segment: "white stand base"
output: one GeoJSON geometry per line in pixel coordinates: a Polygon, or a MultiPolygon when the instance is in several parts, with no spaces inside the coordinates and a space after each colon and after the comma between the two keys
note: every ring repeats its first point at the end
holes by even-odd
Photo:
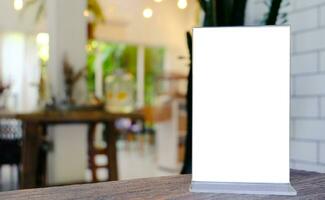
{"type": "Polygon", "coordinates": [[[243,194],[247,194],[270,195],[278,195],[293,196],[297,195],[297,193],[295,189],[288,183],[279,184],[277,183],[230,183],[210,182],[192,181],[192,183],[190,187],[190,191],[192,192],[205,193],[224,193],[243,194]]]}

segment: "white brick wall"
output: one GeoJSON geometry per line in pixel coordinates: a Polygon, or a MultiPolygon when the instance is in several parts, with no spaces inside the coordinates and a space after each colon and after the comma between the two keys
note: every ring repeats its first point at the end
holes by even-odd
{"type": "Polygon", "coordinates": [[[292,31],[299,31],[306,30],[310,29],[315,28],[318,26],[318,21],[317,8],[312,8],[314,9],[310,9],[303,11],[290,14],[288,20],[289,18],[290,23],[292,26],[292,31]]]}
{"type": "Polygon", "coordinates": [[[314,171],[325,172],[325,0],[291,0],[291,9],[288,20],[292,27],[292,56],[291,69],[292,79],[291,118],[291,165],[292,168],[314,171]]]}
{"type": "Polygon", "coordinates": [[[294,77],[295,79],[295,85],[296,87],[294,91],[295,91],[295,95],[321,95],[325,94],[325,73],[321,74],[317,73],[319,74],[307,74],[299,76],[294,77]]]}
{"type": "MultiPolygon", "coordinates": [[[[320,69],[321,71],[325,71],[325,51],[321,51],[323,52],[320,52],[320,58],[319,63],[320,61],[319,66],[320,64],[320,69]]],[[[324,11],[324,16],[325,14],[325,9],[324,11]]]]}
{"type": "Polygon", "coordinates": [[[321,117],[325,117],[325,97],[321,97],[320,100],[320,113],[321,117]]]}
{"type": "Polygon", "coordinates": [[[309,97],[305,98],[293,98],[291,101],[291,116],[294,117],[315,117],[319,116],[319,112],[320,113],[318,105],[319,105],[319,101],[318,98],[314,97],[309,97]]]}
{"type": "Polygon", "coordinates": [[[325,0],[291,0],[292,3],[295,10],[301,10],[301,9],[303,10],[307,8],[313,7],[314,6],[318,6],[322,4],[323,3],[325,3],[325,0]]]}
{"type": "MultiPolygon", "coordinates": [[[[309,73],[307,72],[313,73],[318,71],[318,64],[317,59],[318,57],[317,53],[305,53],[307,54],[303,54],[293,55],[291,59],[291,65],[292,63],[291,72],[293,74],[300,74],[309,73]]],[[[324,60],[325,58],[325,53],[324,55],[324,60]]],[[[324,61],[325,63],[325,60],[324,61]]]]}
{"type": "Polygon", "coordinates": [[[325,6],[322,6],[320,9],[320,17],[319,15],[320,19],[319,17],[320,23],[321,26],[325,26],[325,6]]]}
{"type": "Polygon", "coordinates": [[[292,119],[295,120],[294,135],[295,138],[300,139],[305,139],[317,141],[325,141],[325,120],[319,119],[310,118],[312,119],[305,118],[307,119],[292,119]]]}
{"type": "Polygon", "coordinates": [[[325,156],[322,155],[325,155],[325,143],[321,143],[320,146],[320,153],[321,157],[320,155],[320,161],[319,159],[320,163],[325,164],[325,156]]]}
{"type": "MultiPolygon", "coordinates": [[[[298,52],[315,51],[323,49],[325,49],[325,40],[321,40],[323,37],[324,39],[325,32],[325,28],[316,28],[318,29],[313,29],[309,31],[297,32],[299,31],[293,32],[296,33],[296,37],[294,41],[295,43],[294,48],[295,46],[294,52],[298,52]]],[[[319,15],[318,11],[317,12],[319,15]]]]}
{"type": "Polygon", "coordinates": [[[299,141],[292,140],[291,143],[291,150],[290,148],[291,154],[291,159],[296,161],[317,162],[317,147],[313,142],[299,141]]]}

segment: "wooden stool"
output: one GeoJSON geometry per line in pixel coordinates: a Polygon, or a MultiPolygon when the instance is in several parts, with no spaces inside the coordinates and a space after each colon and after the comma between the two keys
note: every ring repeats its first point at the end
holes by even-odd
{"type": "MultiPolygon", "coordinates": [[[[108,170],[108,179],[104,181],[110,181],[117,180],[116,158],[116,154],[115,143],[111,143],[117,141],[115,140],[109,139],[113,137],[116,138],[117,131],[111,132],[109,133],[107,132],[108,128],[107,126],[114,126],[114,123],[109,124],[105,124],[105,132],[106,136],[110,133],[110,137],[105,137],[106,143],[106,147],[100,148],[96,147],[95,144],[96,127],[96,123],[91,123],[89,124],[88,135],[88,168],[91,170],[92,182],[98,182],[99,180],[97,174],[97,169],[102,168],[104,168],[108,170]],[[104,165],[98,165],[96,162],[96,156],[98,155],[105,155],[107,158],[107,163],[104,165]],[[112,151],[112,146],[115,152],[114,154],[112,151]]],[[[115,128],[111,128],[110,130],[116,130],[115,128]]]]}

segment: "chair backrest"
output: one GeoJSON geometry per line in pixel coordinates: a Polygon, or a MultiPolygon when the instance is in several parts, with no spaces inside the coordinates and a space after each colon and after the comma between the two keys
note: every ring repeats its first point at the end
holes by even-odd
{"type": "Polygon", "coordinates": [[[21,146],[22,132],[21,121],[13,119],[0,119],[0,166],[4,164],[14,164],[18,165],[20,163],[21,157],[21,146]]]}
{"type": "Polygon", "coordinates": [[[0,122],[0,140],[20,140],[22,137],[22,128],[21,121],[14,119],[1,119],[0,122]]]}

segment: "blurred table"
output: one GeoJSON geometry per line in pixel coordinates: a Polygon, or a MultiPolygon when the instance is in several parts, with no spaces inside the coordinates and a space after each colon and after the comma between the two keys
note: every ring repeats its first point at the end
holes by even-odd
{"type": "Polygon", "coordinates": [[[183,175],[167,177],[161,177],[110,182],[79,185],[27,190],[0,193],[0,199],[13,200],[21,200],[25,199],[36,200],[41,200],[45,199],[52,200],[81,200],[96,199],[100,200],[119,199],[164,199],[183,200],[187,199],[196,200],[260,200],[282,200],[287,199],[291,200],[312,199],[325,199],[325,174],[321,174],[317,173],[300,171],[291,171],[291,183],[298,192],[298,196],[247,195],[231,194],[219,194],[197,193],[190,193],[189,190],[191,179],[191,175],[183,175]]]}
{"type": "Polygon", "coordinates": [[[36,178],[40,178],[37,173],[38,162],[40,146],[44,140],[47,132],[46,130],[48,125],[63,124],[86,124],[103,123],[107,132],[107,140],[108,150],[107,155],[110,159],[109,163],[110,167],[109,178],[111,180],[117,180],[116,142],[117,131],[114,124],[116,119],[123,118],[129,118],[132,120],[143,120],[143,115],[137,112],[131,113],[110,113],[103,111],[87,111],[80,110],[76,111],[47,111],[23,114],[6,112],[0,112],[0,118],[13,118],[21,120],[23,124],[22,156],[22,171],[20,179],[20,187],[23,189],[44,186],[45,177],[41,177],[41,181],[36,178]]]}

